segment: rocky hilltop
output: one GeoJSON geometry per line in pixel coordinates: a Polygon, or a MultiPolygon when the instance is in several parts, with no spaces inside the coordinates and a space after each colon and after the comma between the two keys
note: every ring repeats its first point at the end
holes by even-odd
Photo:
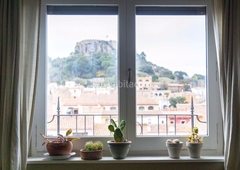
{"type": "Polygon", "coordinates": [[[115,55],[116,53],[116,41],[110,40],[111,41],[97,40],[84,40],[80,42],[78,42],[76,43],[75,50],[76,51],[80,54],[82,55],[89,56],[94,53],[106,53],[115,55]]]}

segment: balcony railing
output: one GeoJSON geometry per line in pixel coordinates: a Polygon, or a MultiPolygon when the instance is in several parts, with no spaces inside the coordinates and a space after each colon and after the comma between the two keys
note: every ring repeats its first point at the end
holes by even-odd
{"type": "MultiPolygon", "coordinates": [[[[180,123],[177,123],[178,118],[180,119],[184,118],[189,120],[188,124],[185,125],[192,129],[193,129],[194,125],[195,125],[195,121],[197,121],[197,123],[205,124],[208,122],[200,120],[199,116],[198,114],[194,114],[194,110],[193,101],[191,101],[191,109],[190,114],[173,114],[175,113],[168,114],[138,114],[136,115],[137,119],[136,123],[138,128],[138,135],[144,135],[144,126],[146,126],[146,118],[147,120],[150,116],[151,117],[157,118],[154,124],[155,128],[157,129],[155,133],[155,135],[176,135],[179,130],[179,128],[177,132],[177,127],[180,123]],[[164,124],[160,124],[160,120],[163,121],[164,119],[164,124]],[[169,127],[173,128],[170,133],[169,127]]],[[[96,136],[95,130],[97,130],[95,127],[95,123],[96,117],[100,118],[104,118],[104,120],[109,120],[112,118],[117,119],[118,114],[60,114],[60,109],[59,102],[58,100],[57,113],[58,114],[52,115],[51,121],[47,122],[49,126],[55,119],[56,121],[55,123],[57,127],[56,130],[57,134],[60,134],[61,127],[66,129],[65,125],[61,125],[61,119],[65,117],[70,119],[67,119],[72,121],[70,123],[73,128],[73,134],[80,135],[88,135],[88,131],[87,130],[90,125],[91,127],[91,132],[92,136],[96,136]],[[79,128],[79,123],[81,119],[81,128],[79,128]]]]}

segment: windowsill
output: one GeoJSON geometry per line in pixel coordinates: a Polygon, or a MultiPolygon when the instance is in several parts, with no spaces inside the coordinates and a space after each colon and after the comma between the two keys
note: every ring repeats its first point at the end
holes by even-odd
{"type": "Polygon", "coordinates": [[[44,157],[39,157],[35,158],[33,157],[29,157],[27,161],[28,163],[26,164],[71,164],[78,163],[76,164],[83,163],[129,163],[139,163],[137,162],[146,163],[162,163],[187,162],[224,162],[224,157],[222,156],[201,156],[201,158],[197,159],[190,158],[189,156],[181,156],[180,159],[173,159],[168,157],[160,156],[143,156],[145,157],[137,156],[130,156],[120,160],[113,159],[112,157],[104,157],[100,160],[83,160],[79,157],[75,156],[77,157],[72,157],[68,159],[64,160],[52,160],[48,158],[44,157]]]}

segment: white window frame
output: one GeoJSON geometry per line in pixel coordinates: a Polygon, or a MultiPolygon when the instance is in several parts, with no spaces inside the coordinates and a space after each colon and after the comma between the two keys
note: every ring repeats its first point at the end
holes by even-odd
{"type": "MultiPolygon", "coordinates": [[[[46,103],[45,99],[46,91],[46,61],[45,57],[46,45],[46,4],[64,4],[62,5],[76,4],[89,5],[93,4],[100,5],[117,5],[119,9],[118,48],[118,63],[122,66],[118,68],[118,74],[120,82],[126,82],[127,78],[126,72],[128,68],[135,70],[135,49],[136,45],[135,38],[135,11],[136,6],[206,6],[206,33],[208,34],[207,41],[207,61],[208,71],[207,82],[208,88],[207,97],[209,117],[208,118],[208,132],[209,136],[204,136],[204,143],[202,153],[204,155],[223,155],[222,145],[223,147],[222,132],[222,123],[220,105],[220,101],[217,74],[217,62],[215,49],[213,29],[213,23],[211,15],[211,0],[131,0],[41,0],[41,15],[40,46],[39,70],[37,86],[37,94],[33,127],[32,134],[32,156],[40,156],[47,150],[41,145],[43,140],[39,133],[45,133],[46,114],[46,103]]],[[[166,155],[166,148],[165,143],[168,138],[178,138],[185,143],[186,139],[186,136],[146,137],[136,136],[136,97],[136,89],[124,87],[119,89],[119,120],[125,119],[127,123],[127,127],[124,133],[126,138],[132,141],[129,155],[166,155]]],[[[90,140],[94,140],[97,138],[84,137],[79,140],[74,142],[74,150],[78,150],[83,147],[85,142],[90,140]]],[[[108,150],[106,142],[113,137],[98,137],[97,140],[101,140],[104,144],[104,149],[108,150]]],[[[136,77],[132,75],[132,81],[136,83],[136,77]]],[[[186,149],[185,144],[183,149],[186,149]]],[[[132,74],[135,75],[134,71],[132,74]]]]}

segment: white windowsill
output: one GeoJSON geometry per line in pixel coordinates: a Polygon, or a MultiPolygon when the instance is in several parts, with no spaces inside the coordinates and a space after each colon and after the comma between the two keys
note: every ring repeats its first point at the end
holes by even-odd
{"type": "Polygon", "coordinates": [[[61,164],[88,163],[113,163],[139,163],[137,162],[145,163],[143,162],[150,163],[160,163],[160,162],[164,163],[183,162],[224,162],[224,157],[222,156],[201,156],[201,158],[197,159],[190,158],[189,156],[181,156],[180,159],[173,159],[168,157],[158,156],[143,156],[145,157],[137,156],[132,156],[127,157],[124,159],[117,160],[112,158],[113,157],[104,157],[100,160],[86,160],[88,161],[83,160],[79,157],[75,156],[77,157],[72,157],[68,159],[64,160],[52,160],[46,157],[29,157],[27,161],[27,164],[61,164]]]}

